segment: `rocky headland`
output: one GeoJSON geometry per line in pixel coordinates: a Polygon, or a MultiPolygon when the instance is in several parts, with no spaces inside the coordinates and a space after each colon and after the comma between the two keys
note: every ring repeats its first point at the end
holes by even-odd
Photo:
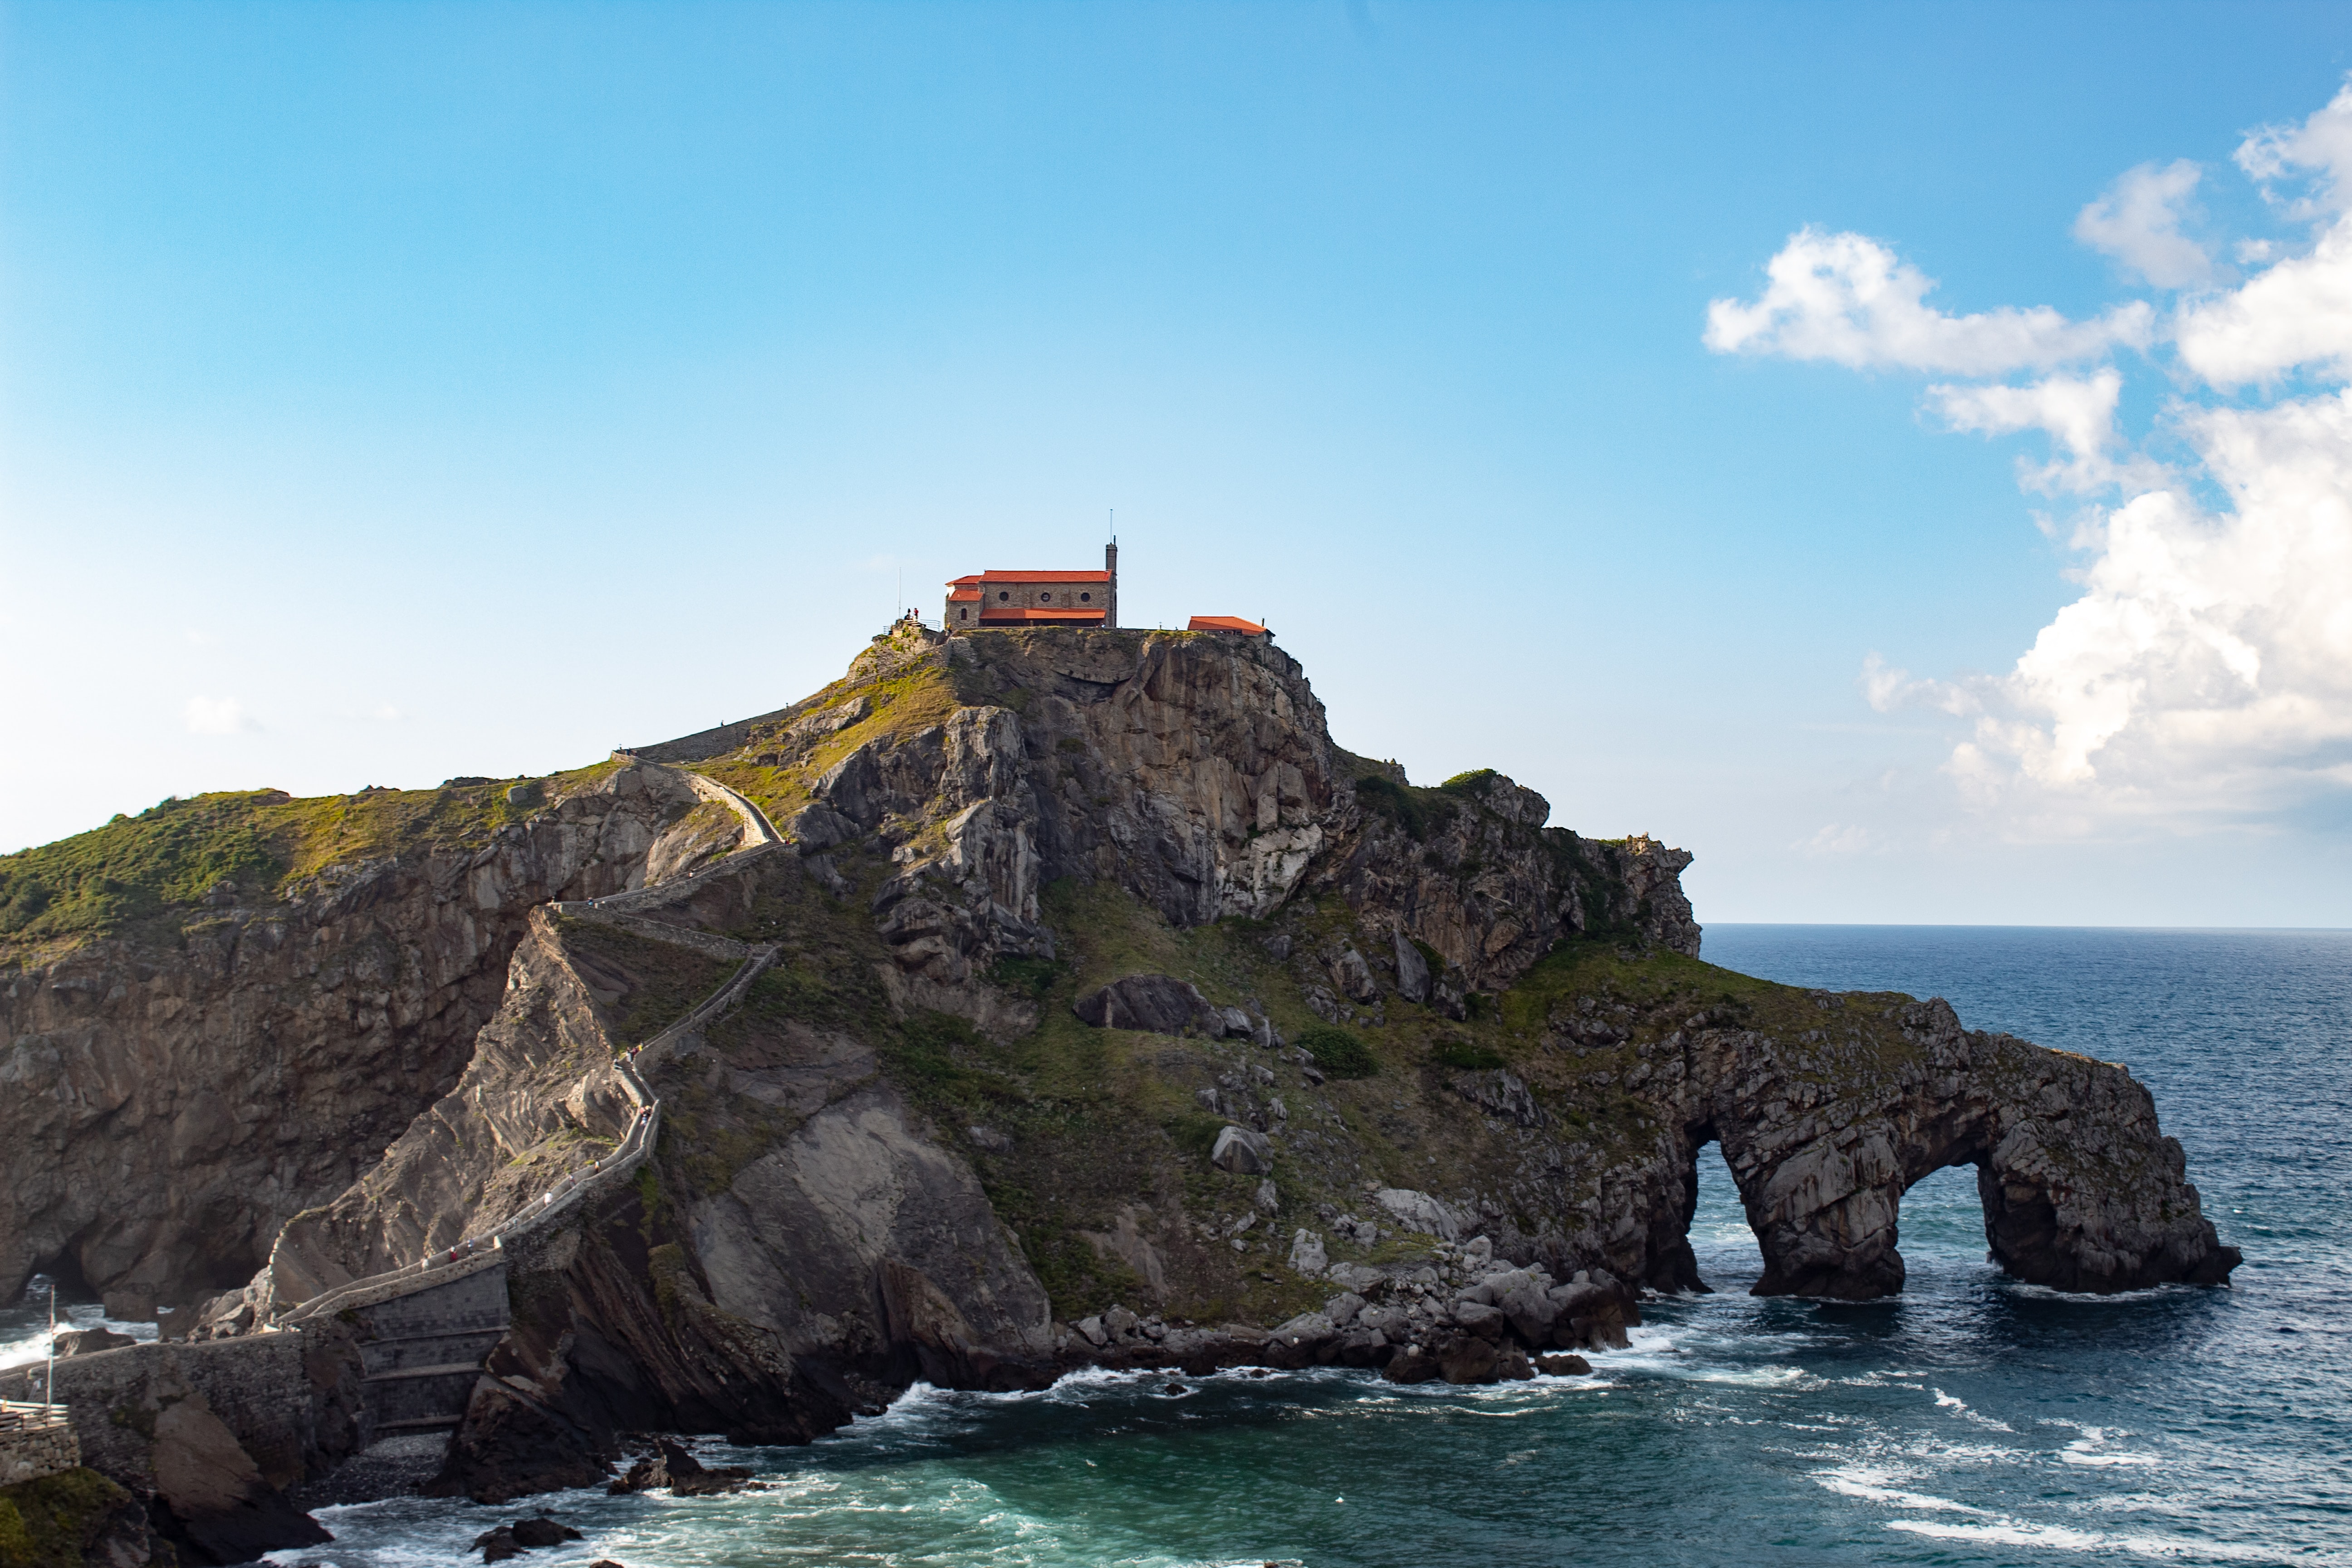
{"type": "MultiPolygon", "coordinates": [[[[1728,1162],[1767,1265],[1758,1292],[1861,1300],[1901,1290],[1900,1197],[1936,1169],[1975,1167],[1992,1258],[2019,1279],[2082,1292],[2225,1281],[2231,1267],[2147,1090],[2122,1068],[1966,1028],[1940,1000],[1794,990],[1706,965],[1674,848],[1551,827],[1542,796],[1486,771],[1427,787],[1334,744],[1303,671],[1270,643],[1221,634],[1049,630],[944,637],[902,624],[823,692],[778,712],[551,778],[299,803],[268,793],[184,801],[0,863],[0,1291],[46,1268],[131,1310],[168,1305],[183,1344],[99,1350],[60,1364],[59,1393],[113,1422],[88,1462],[150,1494],[190,1399],[249,1456],[236,1506],[256,1521],[306,1501],[418,1489],[496,1500],[604,1480],[640,1433],[800,1442],[884,1405],[911,1383],[1017,1389],[1089,1366],[1197,1376],[1223,1367],[1339,1364],[1464,1382],[1579,1370],[1575,1350],[1622,1344],[1647,1291],[1704,1289],[1686,1237],[1706,1144],[1728,1162]]],[[[173,1539],[202,1538],[201,1500],[173,1539]]]]}

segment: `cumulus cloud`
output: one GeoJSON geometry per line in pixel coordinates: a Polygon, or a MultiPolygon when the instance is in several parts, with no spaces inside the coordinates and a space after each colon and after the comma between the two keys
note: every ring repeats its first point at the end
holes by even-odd
{"type": "Polygon", "coordinates": [[[2042,466],[2020,458],[2021,482],[2040,492],[2091,493],[2129,484],[2145,487],[2164,482],[2163,469],[2141,458],[2116,458],[2116,417],[2123,383],[2119,372],[2105,368],[2086,376],[2051,376],[2025,385],[1939,384],[1927,389],[1931,403],[1951,428],[1995,436],[2036,429],[2048,433],[2060,453],[2042,466]]]}
{"type": "Polygon", "coordinates": [[[2247,174],[2266,184],[2303,174],[2317,175],[2317,188],[2297,209],[2305,216],[2325,209],[2342,210],[2352,205],[2352,83],[2347,83],[2329,103],[2298,125],[2264,127],[2250,134],[2235,153],[2234,160],[2247,174]]]}
{"type": "Polygon", "coordinates": [[[2209,408],[2183,416],[2186,432],[2231,509],[2208,516],[2174,489],[2144,493],[2108,516],[2081,596],[2060,611],[2001,685],[2011,711],[1985,715],[1956,762],[1982,785],[1992,760],[2006,759],[2026,783],[2048,786],[2101,786],[2126,805],[2256,810],[2341,775],[2352,758],[2352,391],[2260,409],[2209,408]]]}
{"type": "Polygon", "coordinates": [[[1914,678],[1907,670],[1889,665],[1874,649],[1864,658],[1861,679],[1866,701],[1878,712],[1892,712],[1905,708],[1926,707],[1958,715],[1975,712],[1982,706],[1979,698],[1961,684],[1914,678]]]}
{"type": "Polygon", "coordinates": [[[2209,384],[2226,389],[2270,380],[2306,365],[2340,378],[2352,373],[2352,84],[2327,105],[2297,126],[2263,128],[2248,137],[2235,154],[2240,167],[2265,184],[2294,176],[2309,178],[2314,195],[2289,206],[2315,225],[2315,241],[2307,254],[2279,256],[2275,244],[2259,240],[2241,248],[2242,257],[2270,265],[2244,287],[2183,310],[2175,333],[2180,361],[2209,384]]]}
{"type": "Polygon", "coordinates": [[[1853,233],[1829,234],[1809,227],[1793,236],[1767,265],[1768,286],[1752,304],[1721,298],[1709,304],[1704,342],[1716,352],[1824,361],[1859,369],[1887,367],[1976,375],[1994,375],[2094,358],[2115,347],[2145,345],[2153,334],[2154,310],[2146,301],[2129,301],[2093,321],[2073,321],[2050,307],[2006,308],[1971,315],[1949,316],[1925,302],[1935,282],[1876,240],[1853,233]]]}
{"type": "Polygon", "coordinates": [[[2077,239],[2120,260],[2125,266],[2158,288],[2178,289],[2210,282],[2216,274],[2213,260],[2203,247],[2180,232],[2182,209],[2200,180],[2201,172],[2195,163],[2183,159],[2163,167],[2146,163],[2126,173],[2105,195],[2082,209],[2073,229],[2077,239]]]}
{"type": "Polygon", "coordinates": [[[184,708],[184,722],[188,731],[196,734],[228,735],[249,731],[259,727],[234,698],[215,698],[199,695],[189,698],[184,708]]]}
{"type": "MultiPolygon", "coordinates": [[[[2038,310],[1944,317],[1924,304],[1927,280],[1874,241],[1806,232],[1773,259],[1770,286],[1753,306],[1717,300],[1707,318],[1708,346],[1856,365],[1958,369],[1984,379],[2038,370],[2033,379],[1939,383],[1926,389],[1927,404],[1951,428],[1995,436],[2041,430],[2053,443],[2048,464],[2020,464],[2027,488],[2095,497],[2074,538],[2080,589],[2004,673],[1954,681],[1917,678],[1872,652],[1859,682],[1873,709],[1934,709],[1962,723],[1944,770],[1964,798],[2020,837],[2100,834],[2131,823],[2176,830],[2265,821],[2352,790],[2352,85],[2305,122],[2254,132],[2237,151],[2237,166],[2265,184],[2301,180],[2301,196],[2265,192],[2307,228],[2301,241],[2250,240],[2234,252],[2250,274],[2229,287],[2205,250],[2179,238],[2179,214],[2199,180],[2195,164],[2142,165],[2083,211],[2076,234],[2161,287],[2203,284],[2172,314],[2168,340],[2135,334],[2153,307],[2136,301],[2082,323],[2038,310]],[[2175,374],[2157,426],[2190,456],[2174,472],[2148,459],[2118,426],[2126,374],[2113,363],[2060,370],[2059,362],[2140,347],[2175,374]]],[[[1842,843],[1828,827],[1806,847],[1825,853],[1842,843]]]]}

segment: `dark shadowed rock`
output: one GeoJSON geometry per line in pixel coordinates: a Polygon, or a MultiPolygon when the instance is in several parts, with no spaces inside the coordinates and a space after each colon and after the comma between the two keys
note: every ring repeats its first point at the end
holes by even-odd
{"type": "Polygon", "coordinates": [[[666,1488],[677,1497],[708,1496],[741,1489],[751,1479],[751,1469],[741,1467],[705,1467],[684,1447],[667,1437],[656,1438],[656,1454],[635,1462],[625,1476],[611,1482],[606,1490],[614,1495],[666,1488]]]}
{"type": "Polygon", "coordinates": [[[467,1496],[476,1502],[494,1504],[533,1493],[599,1484],[610,1473],[589,1436],[569,1419],[496,1378],[479,1379],[440,1473],[423,1489],[427,1496],[467,1496]]]}
{"type": "Polygon", "coordinates": [[[1143,974],[1125,977],[1079,997],[1073,1005],[1074,1014],[1089,1026],[1175,1035],[1193,1031],[1220,1035],[1223,1030],[1219,1017],[1197,988],[1190,983],[1165,975],[1143,974]]]}

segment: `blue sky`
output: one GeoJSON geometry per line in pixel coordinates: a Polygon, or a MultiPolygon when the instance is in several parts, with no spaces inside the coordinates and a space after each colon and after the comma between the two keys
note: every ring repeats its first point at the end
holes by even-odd
{"type": "Polygon", "coordinates": [[[2330,417],[2346,362],[2305,305],[2251,292],[2269,269],[2335,266],[2336,119],[2352,38],[2337,6],[1335,5],[0,5],[0,848],[47,840],[178,792],[268,784],[310,793],[549,769],[779,705],[828,680],[906,597],[934,615],[942,579],[985,567],[1093,564],[1116,507],[1129,624],[1261,615],[1309,668],[1342,743],[1435,778],[1491,764],[1547,793],[1561,825],[1684,844],[1701,920],[2352,924],[2352,710],[2326,595],[2352,596],[2339,522],[2352,463],[2330,417]],[[1811,265],[1835,299],[1768,294],[1780,256],[1811,265]],[[2113,417],[2063,475],[2062,428],[2090,404],[2113,417]],[[1896,269],[1893,306],[1854,291],[1875,257],[1896,269]]]}

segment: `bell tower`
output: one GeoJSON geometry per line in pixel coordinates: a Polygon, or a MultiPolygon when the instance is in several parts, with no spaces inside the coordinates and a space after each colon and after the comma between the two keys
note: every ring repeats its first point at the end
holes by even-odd
{"type": "Polygon", "coordinates": [[[1108,628],[1115,628],[1118,626],[1118,546],[1114,535],[1106,547],[1106,571],[1108,576],[1108,603],[1104,625],[1108,628]]]}

